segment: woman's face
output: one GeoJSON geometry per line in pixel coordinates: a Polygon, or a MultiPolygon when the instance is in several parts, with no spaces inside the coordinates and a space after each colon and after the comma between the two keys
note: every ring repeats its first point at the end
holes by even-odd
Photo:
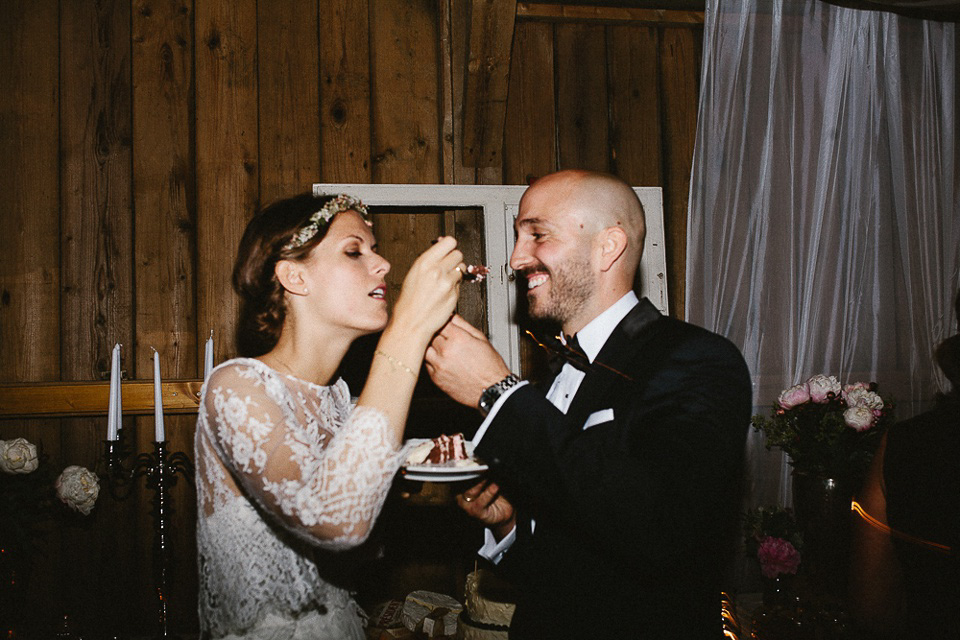
{"type": "Polygon", "coordinates": [[[388,322],[385,278],[390,268],[389,262],[377,253],[377,244],[371,228],[359,214],[348,210],[334,217],[323,240],[314,248],[304,262],[305,270],[306,301],[321,321],[341,327],[358,331],[361,335],[382,330],[388,322]]]}

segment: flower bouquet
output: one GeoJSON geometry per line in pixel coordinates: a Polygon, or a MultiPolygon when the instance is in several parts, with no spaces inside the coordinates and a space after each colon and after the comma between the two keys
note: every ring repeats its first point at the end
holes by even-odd
{"type": "Polygon", "coordinates": [[[795,471],[817,477],[835,478],[847,482],[856,482],[863,477],[883,432],[892,420],[892,403],[877,393],[875,383],[858,382],[843,386],[836,377],[820,374],[783,391],[774,405],[770,417],[757,415],[752,418],[752,426],[765,434],[767,449],[777,447],[786,452],[795,471]]]}

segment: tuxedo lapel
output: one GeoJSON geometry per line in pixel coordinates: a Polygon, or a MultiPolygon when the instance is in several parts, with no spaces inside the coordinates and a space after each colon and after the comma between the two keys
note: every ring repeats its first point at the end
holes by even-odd
{"type": "Polygon", "coordinates": [[[656,333],[654,326],[657,320],[662,317],[658,310],[644,297],[621,321],[608,338],[581,384],[567,412],[570,423],[580,427],[591,412],[598,409],[598,403],[614,390],[620,388],[624,381],[631,381],[635,368],[636,354],[656,333]]]}

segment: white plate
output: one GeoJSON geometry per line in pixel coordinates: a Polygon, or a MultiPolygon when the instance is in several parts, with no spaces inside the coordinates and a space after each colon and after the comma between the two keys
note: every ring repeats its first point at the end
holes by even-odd
{"type": "Polygon", "coordinates": [[[488,469],[488,465],[472,462],[471,464],[462,466],[454,466],[450,463],[410,465],[403,467],[402,472],[406,479],[413,480],[435,482],[454,482],[473,479],[479,477],[488,469]]]}
{"type": "MultiPolygon", "coordinates": [[[[473,460],[468,461],[453,461],[436,464],[426,464],[404,465],[401,471],[405,478],[411,480],[435,482],[454,482],[473,479],[481,476],[490,467],[473,460]]],[[[471,441],[466,441],[465,445],[468,454],[472,455],[473,446],[471,441]]],[[[424,439],[409,440],[409,444],[414,445],[424,441],[424,439]]]]}

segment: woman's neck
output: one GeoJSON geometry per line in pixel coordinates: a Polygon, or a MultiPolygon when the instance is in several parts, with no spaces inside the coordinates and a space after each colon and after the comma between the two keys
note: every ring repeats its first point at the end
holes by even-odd
{"type": "Polygon", "coordinates": [[[330,384],[353,339],[347,336],[325,335],[319,330],[306,335],[304,332],[284,331],[273,349],[259,358],[264,363],[282,373],[323,386],[330,384]]]}

